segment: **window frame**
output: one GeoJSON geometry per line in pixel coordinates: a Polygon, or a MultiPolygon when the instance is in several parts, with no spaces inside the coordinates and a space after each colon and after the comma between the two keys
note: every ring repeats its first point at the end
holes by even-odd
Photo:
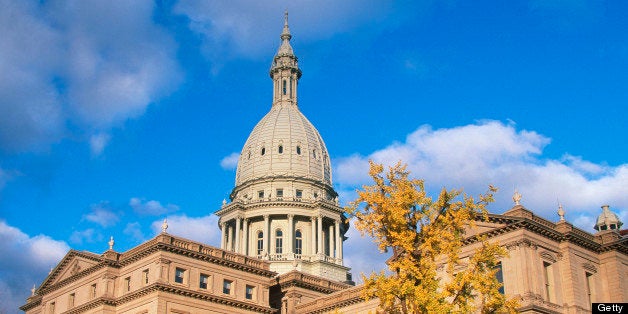
{"type": "Polygon", "coordinates": [[[176,267],[175,269],[174,278],[174,282],[179,284],[183,284],[185,283],[186,269],[180,267],[176,267]]]}
{"type": "Polygon", "coordinates": [[[223,291],[222,289],[223,294],[230,295],[232,295],[233,287],[233,280],[223,279],[223,291]]]}
{"type": "Polygon", "coordinates": [[[208,274],[201,273],[199,276],[199,289],[207,290],[209,286],[209,281],[210,275],[206,275],[208,274]],[[203,286],[204,284],[204,288],[203,286]]]}

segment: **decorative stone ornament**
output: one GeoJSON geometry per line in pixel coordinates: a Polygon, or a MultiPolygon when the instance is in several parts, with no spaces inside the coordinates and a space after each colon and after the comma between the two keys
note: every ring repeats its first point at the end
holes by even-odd
{"type": "Polygon", "coordinates": [[[113,250],[113,247],[115,243],[114,238],[115,237],[111,236],[109,242],[108,241],[109,249],[109,250],[113,250]]]}
{"type": "Polygon", "coordinates": [[[560,221],[565,221],[565,219],[564,214],[565,216],[565,211],[563,209],[562,204],[559,204],[559,206],[557,212],[560,218],[560,221]]]}
{"type": "Polygon", "coordinates": [[[516,206],[517,205],[521,205],[520,202],[522,198],[522,196],[516,189],[515,191],[512,198],[516,206]]]}
{"type": "Polygon", "coordinates": [[[162,233],[166,233],[166,232],[168,228],[167,218],[166,220],[165,218],[161,226],[161,231],[162,233]]]}

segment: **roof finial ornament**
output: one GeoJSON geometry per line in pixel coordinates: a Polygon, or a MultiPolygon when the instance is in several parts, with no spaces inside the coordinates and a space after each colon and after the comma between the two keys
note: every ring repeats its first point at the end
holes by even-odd
{"type": "Polygon", "coordinates": [[[31,296],[34,296],[35,295],[36,287],[34,283],[33,286],[31,290],[31,296]]]}
{"type": "Polygon", "coordinates": [[[565,216],[564,218],[565,212],[563,208],[562,204],[559,203],[558,209],[557,212],[560,218],[560,221],[565,221],[565,216]]]}
{"type": "Polygon", "coordinates": [[[520,202],[522,198],[522,195],[519,193],[517,189],[515,189],[515,191],[512,197],[513,201],[514,201],[515,205],[521,205],[520,202]]]}
{"type": "Polygon", "coordinates": [[[114,238],[115,237],[111,236],[109,242],[108,240],[109,250],[113,250],[113,247],[115,243],[114,238]]]}
{"type": "Polygon", "coordinates": [[[162,222],[161,229],[162,233],[166,233],[166,232],[168,228],[167,217],[165,220],[164,218],[163,224],[162,222]]]}
{"type": "Polygon", "coordinates": [[[288,20],[288,11],[286,8],[284,15],[284,27],[282,33],[280,37],[283,41],[289,41],[291,38],[292,37],[289,29],[288,20]]]}

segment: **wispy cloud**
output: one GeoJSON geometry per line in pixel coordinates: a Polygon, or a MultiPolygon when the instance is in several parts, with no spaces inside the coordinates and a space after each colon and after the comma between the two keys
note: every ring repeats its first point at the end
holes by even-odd
{"type": "Polygon", "coordinates": [[[154,216],[163,215],[167,213],[171,213],[179,210],[179,206],[172,204],[162,205],[159,201],[153,200],[146,201],[143,199],[135,197],[130,199],[129,204],[134,211],[136,213],[140,215],[150,215],[154,216]]]}
{"type": "Polygon", "coordinates": [[[220,162],[220,166],[224,169],[227,170],[231,170],[236,169],[238,162],[240,154],[236,152],[234,152],[229,155],[224,157],[220,162]]]}
{"type": "Polygon", "coordinates": [[[105,202],[100,202],[102,203],[92,205],[90,213],[83,216],[83,219],[97,224],[103,227],[108,227],[116,225],[119,220],[118,215],[110,208],[109,203],[105,202]]]}
{"type": "Polygon", "coordinates": [[[17,2],[1,1],[0,6],[0,33],[3,40],[3,47],[0,51],[0,70],[3,74],[0,78],[0,150],[23,151],[44,149],[51,144],[73,133],[66,126],[70,124],[89,136],[93,133],[97,138],[86,138],[91,142],[93,151],[97,152],[102,150],[106,141],[96,141],[99,133],[116,126],[128,119],[142,115],[149,104],[173,91],[183,79],[175,56],[176,44],[169,34],[153,21],[154,3],[150,1],[115,2],[105,1],[86,2],[82,1],[52,2],[21,1],[17,2]]]}
{"type": "Polygon", "coordinates": [[[75,231],[71,234],[69,239],[71,243],[75,244],[80,245],[84,243],[92,243],[96,242],[103,241],[103,237],[101,233],[92,228],[89,228],[84,230],[79,231],[75,231]]]}
{"type": "Polygon", "coordinates": [[[140,223],[136,222],[132,222],[134,223],[128,223],[125,228],[123,232],[126,235],[130,237],[137,242],[141,242],[146,240],[145,236],[142,230],[140,223]]]}
{"type": "Polygon", "coordinates": [[[0,258],[0,298],[0,312],[7,313],[17,313],[17,308],[23,304],[29,294],[33,284],[41,283],[51,268],[56,265],[69,249],[68,245],[64,242],[55,240],[45,235],[30,236],[19,229],[9,225],[4,221],[0,219],[0,256],[10,258],[0,258]]]}
{"type": "Polygon", "coordinates": [[[613,166],[593,163],[576,156],[566,155],[559,159],[546,158],[542,155],[544,147],[550,143],[550,139],[533,131],[517,130],[514,125],[493,121],[483,121],[471,125],[435,130],[428,126],[423,126],[408,135],[404,143],[397,142],[364,156],[355,155],[335,160],[335,178],[345,199],[353,199],[355,187],[369,183],[367,172],[369,159],[391,165],[400,160],[407,163],[414,176],[425,179],[427,187],[435,191],[442,186],[463,188],[472,195],[484,192],[490,183],[502,189],[496,196],[496,202],[492,207],[494,211],[502,212],[512,206],[511,195],[516,187],[523,196],[523,204],[528,208],[550,219],[556,219],[557,198],[562,203],[573,222],[588,231],[593,231],[589,222],[600,213],[600,206],[608,203],[619,213],[628,209],[628,164],[613,166]]]}
{"type": "Polygon", "coordinates": [[[109,135],[105,133],[99,133],[91,136],[89,141],[91,153],[92,156],[99,156],[104,150],[110,139],[109,135]]]}

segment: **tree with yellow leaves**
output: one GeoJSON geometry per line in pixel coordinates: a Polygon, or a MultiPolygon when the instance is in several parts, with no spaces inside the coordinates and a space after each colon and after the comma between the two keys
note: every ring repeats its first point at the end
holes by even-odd
{"type": "Polygon", "coordinates": [[[382,252],[392,250],[393,255],[387,262],[391,274],[381,273],[363,277],[365,283],[363,293],[366,299],[377,297],[380,301],[380,307],[387,313],[492,313],[513,312],[518,303],[514,300],[508,300],[499,291],[501,285],[495,276],[499,259],[507,255],[506,249],[481,237],[470,239],[465,232],[468,228],[473,228],[476,217],[488,218],[487,204],[493,201],[494,187],[489,187],[488,193],[479,195],[477,201],[460,190],[447,190],[443,188],[435,201],[426,194],[423,181],[409,178],[410,172],[400,162],[385,173],[383,165],[370,162],[369,174],[375,185],[365,186],[358,193],[358,198],[346,208],[349,215],[356,218],[355,226],[362,234],[372,236],[382,252]],[[481,244],[465,265],[460,265],[459,254],[465,241],[474,240],[481,244]]]}

